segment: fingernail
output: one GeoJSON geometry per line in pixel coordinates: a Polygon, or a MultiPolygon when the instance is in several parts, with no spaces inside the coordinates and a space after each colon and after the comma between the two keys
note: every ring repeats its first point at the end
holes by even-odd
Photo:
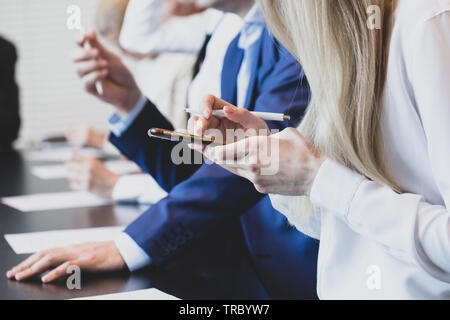
{"type": "Polygon", "coordinates": [[[207,107],[203,112],[204,117],[208,119],[210,115],[210,111],[207,107]]]}
{"type": "Polygon", "coordinates": [[[225,112],[230,113],[234,113],[235,109],[233,107],[229,106],[225,106],[224,109],[225,112]]]}
{"type": "Polygon", "coordinates": [[[12,276],[12,271],[11,270],[6,273],[7,278],[11,278],[12,276]]]}
{"type": "Polygon", "coordinates": [[[41,279],[42,282],[45,283],[46,283],[48,279],[47,280],[47,276],[43,276],[41,279]]]}
{"type": "Polygon", "coordinates": [[[16,274],[15,277],[15,279],[20,281],[21,279],[21,278],[20,274],[16,274]]]}

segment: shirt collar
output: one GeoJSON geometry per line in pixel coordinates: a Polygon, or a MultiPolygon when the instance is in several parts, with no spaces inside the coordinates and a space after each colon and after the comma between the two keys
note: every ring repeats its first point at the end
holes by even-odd
{"type": "Polygon", "coordinates": [[[245,23],[248,24],[264,24],[265,22],[264,18],[260,9],[259,4],[255,4],[248,13],[244,19],[245,23]]]}

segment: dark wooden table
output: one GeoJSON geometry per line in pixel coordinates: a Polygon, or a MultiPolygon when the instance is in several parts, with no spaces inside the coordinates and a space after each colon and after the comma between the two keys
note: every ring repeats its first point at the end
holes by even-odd
{"type": "MultiPolygon", "coordinates": [[[[156,287],[168,293],[184,299],[206,299],[237,298],[235,294],[219,290],[216,280],[199,276],[205,273],[200,270],[192,270],[187,267],[176,270],[154,269],[148,268],[132,274],[126,271],[117,273],[103,274],[90,274],[82,273],[81,290],[68,290],[65,281],[45,285],[37,278],[21,282],[7,279],[5,272],[28,256],[15,254],[4,238],[4,234],[96,227],[117,226],[125,225],[133,221],[144,210],[141,206],[122,205],[46,211],[29,213],[23,213],[4,205],[0,203],[0,299],[64,299],[122,292],[156,287]]],[[[0,197],[63,191],[68,191],[67,180],[41,180],[30,173],[30,165],[20,151],[7,154],[0,154],[0,197]]],[[[42,163],[32,163],[36,165],[42,163]]]]}

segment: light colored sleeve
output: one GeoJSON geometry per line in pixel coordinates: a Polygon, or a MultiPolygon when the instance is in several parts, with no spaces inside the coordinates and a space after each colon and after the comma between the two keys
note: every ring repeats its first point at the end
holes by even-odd
{"type": "Polygon", "coordinates": [[[223,12],[213,9],[208,9],[200,13],[184,17],[173,17],[163,22],[162,18],[165,8],[165,1],[157,0],[141,0],[143,4],[136,4],[136,0],[132,0],[128,6],[119,40],[121,47],[131,52],[142,54],[151,54],[156,55],[164,53],[178,53],[197,54],[201,48],[205,38],[208,33],[212,32],[223,16],[223,12]]]}
{"type": "Polygon", "coordinates": [[[138,174],[134,175],[125,175],[120,177],[113,190],[112,196],[114,200],[121,202],[136,202],[142,204],[152,204],[156,203],[167,196],[167,192],[163,190],[151,176],[147,174],[138,174]]]}
{"type": "Polygon", "coordinates": [[[146,42],[157,30],[161,24],[166,6],[165,0],[130,0],[127,6],[121,31],[119,38],[119,42],[122,48],[133,53],[148,54],[151,49],[147,47],[146,42]]]}
{"type": "Polygon", "coordinates": [[[110,117],[109,122],[109,128],[112,133],[118,137],[120,137],[131,125],[145,106],[148,98],[142,97],[141,98],[128,114],[124,115],[120,115],[119,113],[115,113],[110,117]]]}
{"type": "Polygon", "coordinates": [[[311,189],[311,200],[314,205],[334,214],[341,219],[354,231],[380,244],[391,254],[401,259],[418,264],[435,277],[443,281],[450,282],[450,215],[446,207],[434,205],[424,202],[422,196],[413,194],[397,194],[389,188],[378,183],[367,180],[362,176],[328,159],[321,167],[311,189]],[[339,186],[333,183],[330,181],[339,181],[339,186]]]}
{"type": "Polygon", "coordinates": [[[147,266],[151,263],[151,258],[147,254],[129,235],[125,233],[121,233],[115,240],[115,244],[118,250],[126,264],[128,268],[131,272],[135,271],[147,266]]]}
{"type": "Polygon", "coordinates": [[[300,197],[270,194],[270,197],[273,207],[285,216],[291,225],[295,226],[299,231],[312,238],[320,240],[321,230],[321,216],[320,210],[314,210],[308,198],[304,197],[300,197]]]}
{"type": "Polygon", "coordinates": [[[314,182],[311,194],[311,199],[314,205],[329,210],[346,222],[351,229],[376,242],[383,246],[392,254],[422,266],[431,275],[442,281],[450,283],[450,214],[448,210],[450,206],[450,144],[447,140],[450,136],[450,12],[435,16],[421,25],[414,37],[415,49],[408,52],[412,57],[412,86],[428,143],[428,150],[434,178],[444,201],[444,205],[433,205],[424,201],[422,195],[410,194],[397,194],[387,187],[371,181],[336,163],[328,160],[322,166],[314,182]],[[338,187],[329,181],[339,181],[338,187]]]}

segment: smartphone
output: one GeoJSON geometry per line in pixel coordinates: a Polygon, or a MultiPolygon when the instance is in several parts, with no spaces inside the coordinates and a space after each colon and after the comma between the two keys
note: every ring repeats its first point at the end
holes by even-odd
{"type": "Polygon", "coordinates": [[[212,138],[202,137],[184,133],[157,128],[153,128],[148,131],[148,135],[151,137],[170,141],[177,142],[181,142],[189,144],[217,145],[226,145],[226,142],[212,138]]]}

